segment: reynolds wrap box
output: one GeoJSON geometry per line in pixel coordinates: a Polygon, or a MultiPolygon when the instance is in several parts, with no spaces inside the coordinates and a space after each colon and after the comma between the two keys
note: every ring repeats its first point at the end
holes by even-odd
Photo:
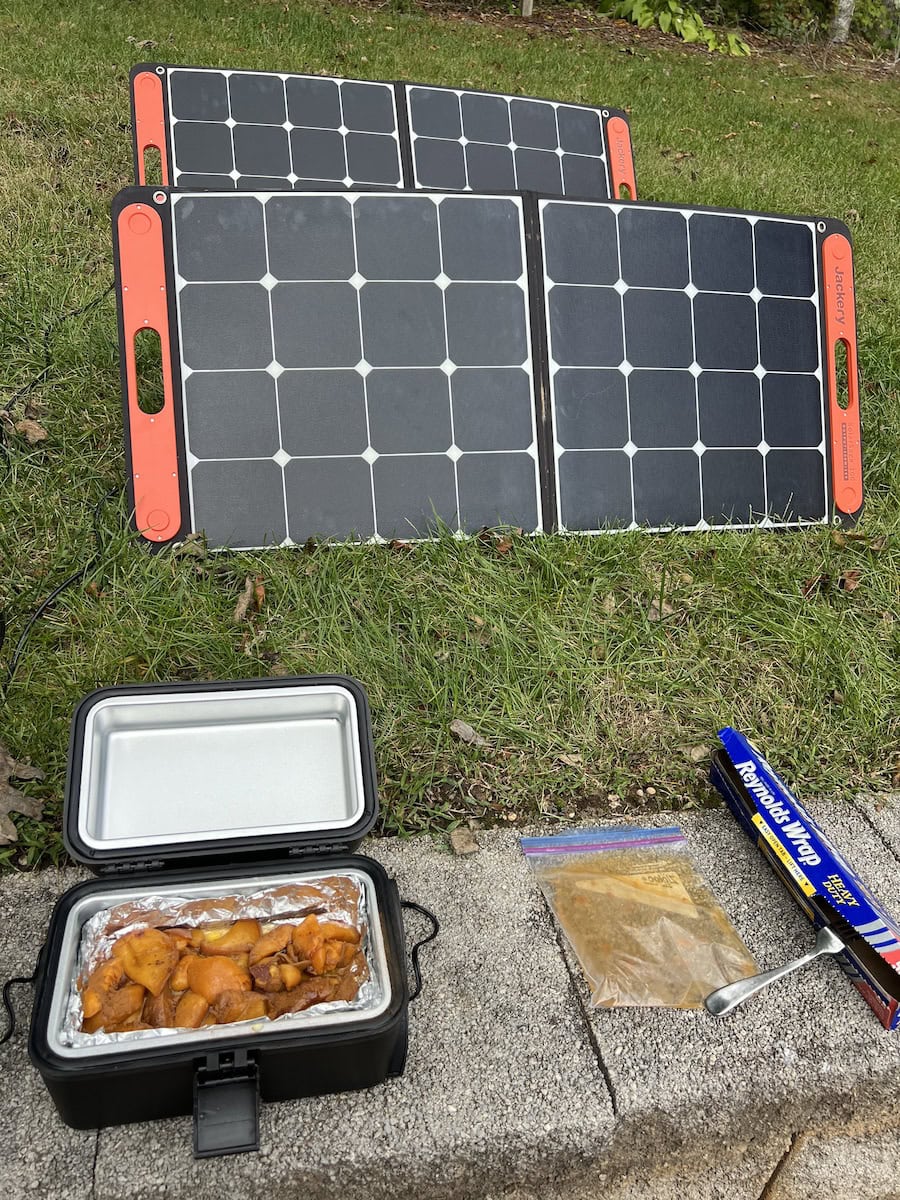
{"type": "Polygon", "coordinates": [[[747,834],[753,839],[815,928],[835,923],[836,931],[848,943],[847,950],[836,958],[886,1028],[893,1029],[900,1025],[900,928],[854,870],[749,741],[734,729],[727,727],[718,732],[724,749],[714,752],[710,778],[747,834]]]}

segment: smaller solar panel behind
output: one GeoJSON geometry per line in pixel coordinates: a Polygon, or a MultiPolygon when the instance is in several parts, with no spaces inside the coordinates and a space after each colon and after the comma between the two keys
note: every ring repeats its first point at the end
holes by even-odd
{"type": "Polygon", "coordinates": [[[406,84],[415,187],[480,191],[532,190],[543,193],[609,199],[610,191],[601,110],[537,99],[406,84]]]}
{"type": "Polygon", "coordinates": [[[606,526],[695,528],[825,521],[829,516],[820,318],[813,224],[802,220],[646,206],[540,201],[556,487],[561,527],[592,532],[606,526]]]}
{"type": "Polygon", "coordinates": [[[314,76],[170,67],[167,71],[169,121],[171,126],[174,186],[185,188],[261,190],[307,188],[312,184],[349,187],[361,184],[400,188],[403,183],[395,92],[391,84],[314,76]]]}
{"type": "Polygon", "coordinates": [[[309,536],[398,538],[430,536],[440,524],[460,532],[475,532],[484,525],[510,524],[532,531],[542,528],[523,214],[520,198],[337,193],[252,194],[171,194],[191,523],[216,546],[247,547],[304,542],[309,536]]]}

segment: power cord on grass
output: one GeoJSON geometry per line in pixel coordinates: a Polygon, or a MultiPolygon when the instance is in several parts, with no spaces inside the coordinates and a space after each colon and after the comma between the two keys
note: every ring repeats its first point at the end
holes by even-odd
{"type": "MultiPolygon", "coordinates": [[[[102,511],[106,503],[121,491],[121,487],[117,485],[104,494],[93,508],[92,529],[95,547],[94,552],[84,564],[55,587],[43,601],[35,608],[26,621],[8,664],[5,679],[0,687],[0,699],[5,699],[23,655],[30,633],[35,625],[63,592],[86,577],[90,570],[100,561],[102,554],[102,541],[99,523],[102,511]]],[[[3,647],[8,630],[8,621],[5,613],[0,613],[0,651],[3,647]]]]}

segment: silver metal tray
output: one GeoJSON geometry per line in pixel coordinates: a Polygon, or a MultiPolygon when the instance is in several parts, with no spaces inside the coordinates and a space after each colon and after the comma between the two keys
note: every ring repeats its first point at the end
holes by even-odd
{"type": "Polygon", "coordinates": [[[358,823],[365,810],[359,714],[353,693],[337,684],[221,690],[194,690],[106,696],[91,707],[86,717],[78,794],[77,833],[89,851],[133,851],[138,858],[142,848],[209,841],[347,829],[358,823]]]}
{"type": "Polygon", "coordinates": [[[73,979],[78,969],[82,930],[86,922],[97,913],[112,906],[150,896],[176,896],[188,900],[243,895],[297,883],[314,883],[335,875],[335,871],[299,871],[242,878],[170,885],[113,886],[107,891],[84,897],[68,914],[59,952],[48,1019],[47,1040],[52,1051],[69,1059],[115,1055],[126,1049],[131,1052],[213,1040],[217,1042],[247,1036],[248,1029],[260,1037],[290,1028],[310,1028],[337,1027],[352,1022],[377,1019],[391,1004],[392,992],[375,886],[364,872],[352,869],[339,872],[356,882],[363,894],[367,926],[365,949],[370,972],[371,995],[363,1011],[338,1004],[327,1004],[273,1021],[267,1019],[191,1030],[156,1030],[153,1035],[121,1035],[97,1045],[70,1046],[62,1039],[63,1025],[73,979]]]}

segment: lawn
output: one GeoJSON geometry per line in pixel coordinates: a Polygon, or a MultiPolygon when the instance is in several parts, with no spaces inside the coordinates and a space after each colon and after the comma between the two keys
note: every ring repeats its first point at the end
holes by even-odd
{"type": "Polygon", "coordinates": [[[900,89],[895,81],[819,70],[788,53],[745,60],[529,31],[517,23],[463,21],[418,13],[410,0],[370,8],[314,3],[215,0],[183,8],[155,0],[103,5],[9,0],[0,17],[0,408],[45,427],[48,437],[32,446],[6,422],[0,466],[0,609],[7,611],[6,664],[34,606],[95,552],[91,511],[124,478],[108,206],[131,178],[127,70],[140,59],[410,79],[615,104],[630,108],[641,198],[837,216],[851,224],[856,244],[867,499],[860,540],[836,539],[831,532],[617,536],[442,542],[410,548],[337,547],[213,557],[145,553],[129,531],[119,499],[99,509],[99,562],[36,623],[0,710],[0,737],[14,757],[43,766],[47,780],[25,786],[45,801],[45,822],[16,817],[21,842],[0,852],[0,865],[27,866],[63,853],[58,831],[68,724],[76,700],[98,684],[347,671],[365,682],[373,704],[384,830],[444,829],[465,817],[522,821],[538,812],[567,819],[599,804],[621,814],[655,804],[679,807],[709,800],[700,753],[724,722],[750,733],[805,796],[897,787],[900,680],[900,324],[900,89]],[[248,575],[266,591],[259,612],[235,623],[234,611],[248,575]],[[449,730],[454,717],[470,723],[489,745],[461,743],[449,730]]]}

